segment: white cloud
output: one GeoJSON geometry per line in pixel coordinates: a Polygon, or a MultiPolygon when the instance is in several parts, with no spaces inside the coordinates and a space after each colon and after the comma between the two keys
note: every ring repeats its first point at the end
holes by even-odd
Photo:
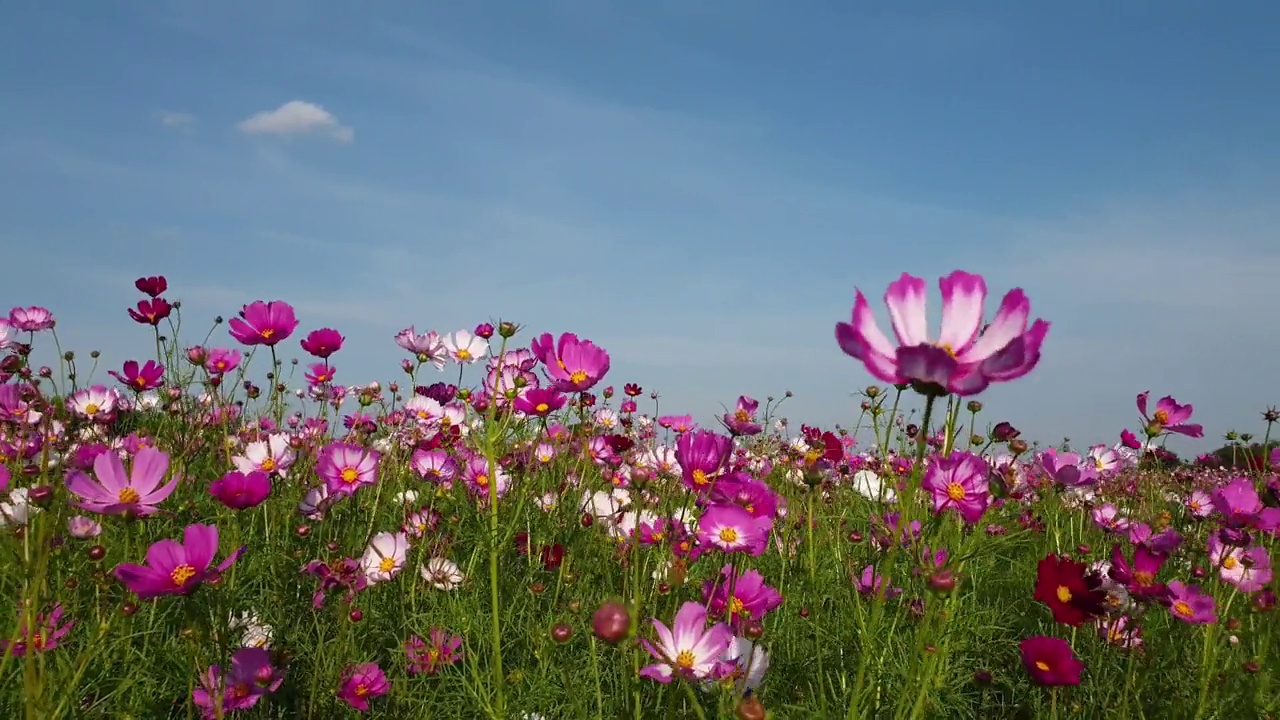
{"type": "Polygon", "coordinates": [[[277,135],[285,137],[310,134],[323,135],[345,143],[353,141],[354,133],[352,128],[340,124],[336,117],[319,105],[301,100],[292,100],[273,110],[259,112],[240,122],[237,126],[242,133],[253,135],[277,135]]]}
{"type": "Polygon", "coordinates": [[[160,123],[167,128],[178,129],[189,127],[196,123],[196,116],[190,113],[161,110],[157,114],[160,123]]]}

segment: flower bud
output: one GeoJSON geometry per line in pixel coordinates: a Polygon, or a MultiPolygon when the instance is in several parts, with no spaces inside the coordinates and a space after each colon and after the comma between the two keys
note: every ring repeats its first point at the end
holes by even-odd
{"type": "Polygon", "coordinates": [[[607,602],[594,613],[592,619],[592,625],[594,634],[603,641],[614,646],[626,638],[630,631],[631,619],[628,609],[619,602],[607,602]]]}

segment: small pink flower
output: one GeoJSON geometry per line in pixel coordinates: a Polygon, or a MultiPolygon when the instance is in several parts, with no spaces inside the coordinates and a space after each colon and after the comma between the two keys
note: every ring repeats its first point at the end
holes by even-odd
{"type": "Polygon", "coordinates": [[[369,700],[386,694],[390,688],[390,684],[385,675],[377,663],[363,663],[348,669],[344,674],[342,684],[337,694],[338,698],[353,708],[363,712],[369,710],[369,700]]]}

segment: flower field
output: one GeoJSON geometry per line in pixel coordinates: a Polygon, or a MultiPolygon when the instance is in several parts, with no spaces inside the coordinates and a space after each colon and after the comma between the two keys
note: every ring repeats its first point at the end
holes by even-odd
{"type": "Polygon", "coordinates": [[[410,326],[386,343],[390,381],[348,386],[335,381],[345,338],[334,328],[311,329],[286,301],[256,301],[184,338],[182,310],[162,276],[138,279],[139,301],[127,311],[138,337],[136,357],[123,361],[72,349],[47,308],[15,307],[0,326],[0,592],[13,603],[0,616],[0,717],[11,718],[742,718],[1259,718],[1280,715],[1280,630],[1271,560],[1280,532],[1280,453],[1270,439],[1280,412],[1267,408],[1258,424],[1261,451],[1183,461],[1164,448],[1169,435],[1204,436],[1191,405],[1138,388],[1133,418],[1113,430],[1117,443],[1080,449],[1036,445],[980,401],[983,389],[1033,373],[1050,330],[1018,288],[990,309],[983,277],[958,271],[941,279],[941,330],[928,326],[926,281],[904,274],[884,291],[893,332],[881,330],[861,290],[847,321],[835,322],[832,352],[846,353],[854,384],[869,383],[847,428],[796,427],[785,420],[786,398],[741,398],[713,425],[698,426],[679,402],[611,374],[608,350],[570,332],[540,334],[506,321],[442,334],[410,326]],[[909,403],[924,407],[917,424],[906,416],[909,403]],[[35,366],[42,352],[59,367],[35,366]]]}

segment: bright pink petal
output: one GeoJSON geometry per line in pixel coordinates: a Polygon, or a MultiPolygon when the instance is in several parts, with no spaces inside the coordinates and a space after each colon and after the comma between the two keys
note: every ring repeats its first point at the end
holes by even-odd
{"type": "Polygon", "coordinates": [[[147,495],[156,489],[162,480],[169,467],[169,456],[164,452],[152,447],[145,447],[138,450],[134,457],[132,469],[130,476],[130,485],[141,495],[147,495]]]}
{"type": "Polygon", "coordinates": [[[68,491],[92,504],[110,504],[118,502],[118,497],[110,493],[99,484],[80,471],[73,471],[67,475],[66,484],[68,491]]]}
{"type": "Polygon", "coordinates": [[[163,539],[151,545],[146,554],[146,563],[159,574],[167,575],[179,565],[189,562],[187,553],[182,544],[172,539],[163,539]]]}
{"type": "Polygon", "coordinates": [[[1021,288],[1015,288],[1005,295],[994,319],[984,333],[965,351],[958,356],[962,362],[980,362],[999,351],[1026,331],[1030,312],[1030,303],[1021,288]]]}
{"type": "Polygon", "coordinates": [[[94,472],[97,480],[107,492],[111,494],[113,501],[117,498],[120,491],[129,486],[129,481],[121,458],[113,450],[107,450],[97,455],[94,461],[94,472]]]}
{"type": "Polygon", "coordinates": [[[899,344],[903,346],[913,346],[928,342],[926,285],[923,279],[904,273],[898,280],[890,284],[884,297],[899,344]]]}
{"type": "Polygon", "coordinates": [[[218,532],[216,527],[211,525],[190,525],[184,531],[184,543],[187,562],[198,570],[202,572],[208,568],[218,548],[218,532]]]}

